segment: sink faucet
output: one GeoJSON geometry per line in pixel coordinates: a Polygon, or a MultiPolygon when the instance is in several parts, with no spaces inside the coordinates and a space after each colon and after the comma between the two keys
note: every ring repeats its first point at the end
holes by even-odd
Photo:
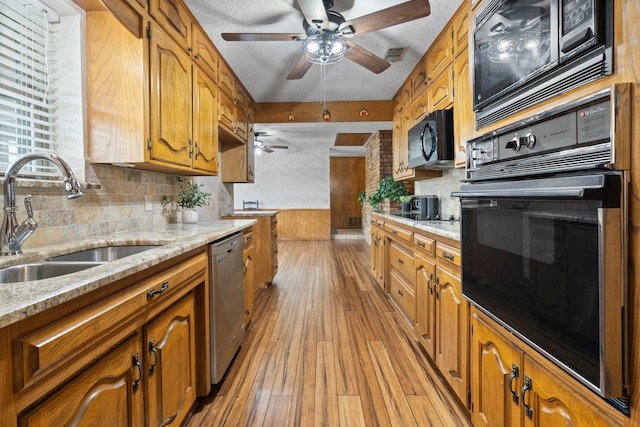
{"type": "Polygon", "coordinates": [[[18,172],[28,162],[39,159],[48,160],[57,166],[62,173],[64,178],[64,186],[68,199],[71,199],[83,196],[81,187],[69,165],[57,155],[40,153],[30,153],[18,159],[7,169],[4,179],[4,216],[2,226],[0,230],[0,256],[22,254],[21,246],[23,242],[34,232],[38,225],[33,216],[33,210],[31,204],[31,196],[26,196],[24,202],[27,214],[27,219],[19,226],[16,216],[15,185],[18,172]]]}

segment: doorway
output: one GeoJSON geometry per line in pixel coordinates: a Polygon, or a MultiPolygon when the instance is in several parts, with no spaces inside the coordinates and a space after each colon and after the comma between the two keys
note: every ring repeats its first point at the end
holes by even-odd
{"type": "Polygon", "coordinates": [[[355,229],[362,229],[362,211],[358,199],[359,193],[365,189],[365,157],[330,157],[330,201],[331,223],[332,233],[336,233],[340,230],[355,229]]]}

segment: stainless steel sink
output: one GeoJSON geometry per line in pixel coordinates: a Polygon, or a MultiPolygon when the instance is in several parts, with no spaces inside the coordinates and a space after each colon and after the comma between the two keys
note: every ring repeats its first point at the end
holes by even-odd
{"type": "Polygon", "coordinates": [[[152,249],[159,247],[154,245],[124,245],[122,246],[111,246],[88,249],[59,256],[54,257],[47,259],[50,261],[65,261],[100,262],[109,262],[152,249]]]}
{"type": "Polygon", "coordinates": [[[0,269],[0,283],[12,283],[39,280],[51,278],[73,273],[113,261],[158,247],[155,245],[124,245],[122,246],[111,246],[88,249],[59,256],[49,258],[39,262],[34,262],[12,266],[0,269]]]}
{"type": "Polygon", "coordinates": [[[96,266],[103,264],[96,262],[59,262],[44,261],[12,266],[0,269],[0,283],[9,283],[30,281],[39,280],[70,274],[96,266]]]}

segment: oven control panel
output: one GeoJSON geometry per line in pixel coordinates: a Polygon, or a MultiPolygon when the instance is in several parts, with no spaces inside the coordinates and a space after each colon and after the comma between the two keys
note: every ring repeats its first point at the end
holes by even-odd
{"type": "Polygon", "coordinates": [[[610,100],[602,102],[566,112],[558,116],[523,127],[506,131],[501,133],[497,132],[469,142],[468,147],[470,155],[470,169],[476,168],[485,164],[524,157],[556,152],[609,139],[610,135],[610,100]]]}

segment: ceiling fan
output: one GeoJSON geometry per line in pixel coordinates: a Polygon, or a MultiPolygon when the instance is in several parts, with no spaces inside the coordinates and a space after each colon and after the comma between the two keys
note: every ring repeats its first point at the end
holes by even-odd
{"type": "Polygon", "coordinates": [[[285,145],[268,145],[258,138],[262,136],[267,136],[267,134],[263,132],[254,132],[254,147],[263,151],[267,153],[272,153],[274,149],[288,149],[289,147],[285,145]]]}
{"type": "Polygon", "coordinates": [[[339,62],[344,57],[377,74],[385,70],[390,66],[388,62],[350,40],[355,35],[372,32],[424,17],[430,15],[430,5],[428,0],[412,0],[357,18],[348,21],[338,12],[330,10],[333,6],[333,0],[296,0],[304,16],[303,25],[304,33],[222,33],[221,37],[227,41],[303,41],[303,54],[286,78],[290,80],[301,79],[314,63],[323,64],[339,62]]]}

